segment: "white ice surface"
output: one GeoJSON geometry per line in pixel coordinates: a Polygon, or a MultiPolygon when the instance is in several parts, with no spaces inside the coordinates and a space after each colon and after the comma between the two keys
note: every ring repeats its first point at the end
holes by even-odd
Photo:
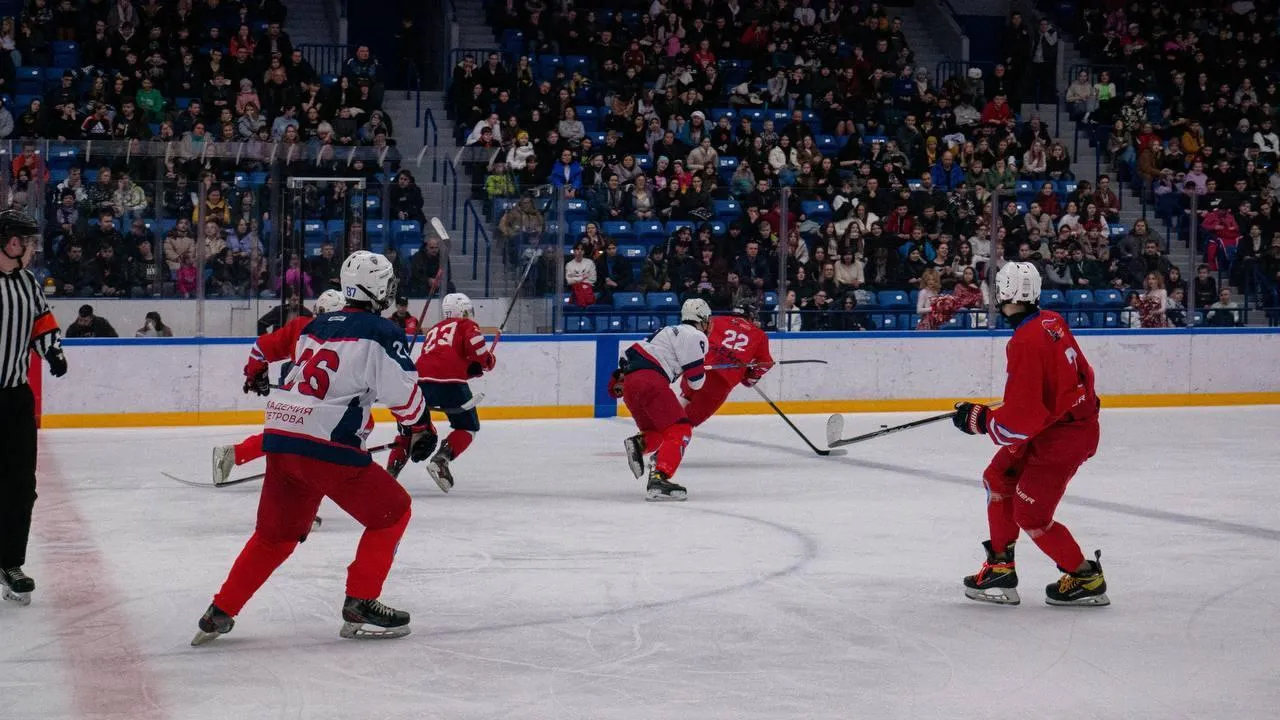
{"type": "MultiPolygon", "coordinates": [[[[39,584],[32,606],[0,605],[0,716],[7,718],[243,718],[644,719],[912,718],[1273,718],[1280,714],[1280,483],[1280,408],[1105,411],[1102,449],[1074,481],[1058,514],[1087,549],[1102,547],[1113,606],[1099,610],[1044,606],[1042,588],[1059,574],[1027,539],[1020,544],[1021,607],[993,607],[964,600],[959,579],[979,566],[986,517],[979,475],[994,447],[941,424],[856,445],[845,458],[814,457],[775,417],[718,417],[696,433],[678,478],[691,490],[688,503],[646,504],[620,453],[627,420],[488,423],[469,453],[455,464],[458,486],[446,497],[417,465],[402,476],[415,499],[414,516],[382,598],[413,613],[413,635],[397,641],[348,641],[337,637],[345,571],[358,539],[357,525],[328,502],[320,509],[325,522],[245,608],[233,633],[201,649],[187,646],[200,616],[252,528],[258,483],[220,490],[187,487],[161,476],[161,470],[207,480],[210,446],[239,439],[254,429],[47,431],[41,434],[40,492],[28,568],[39,584]]],[[[849,435],[919,416],[850,415],[849,435]]],[[[825,417],[801,416],[796,420],[821,444],[825,417]]]]}

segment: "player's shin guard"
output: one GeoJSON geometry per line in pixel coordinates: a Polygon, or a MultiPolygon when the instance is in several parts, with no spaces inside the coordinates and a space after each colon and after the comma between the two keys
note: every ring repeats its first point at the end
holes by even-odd
{"type": "Polygon", "coordinates": [[[407,508],[402,517],[392,525],[382,528],[366,528],[361,538],[354,561],[348,566],[348,575],[346,593],[349,597],[364,599],[377,599],[381,594],[383,584],[390,570],[398,544],[406,529],[412,513],[407,508]]]}
{"type": "Polygon", "coordinates": [[[474,439],[474,432],[466,430],[455,429],[450,432],[445,441],[450,449],[450,459],[456,459],[467,449],[474,439]]]}
{"type": "Polygon", "coordinates": [[[225,582],[213,599],[213,604],[232,617],[238,615],[242,608],[271,575],[289,556],[297,545],[297,541],[270,542],[262,538],[256,531],[251,537],[236,560],[225,582]]]}
{"type": "Polygon", "coordinates": [[[977,574],[964,577],[965,596],[970,599],[998,604],[1016,605],[1020,603],[1020,598],[1016,589],[1018,582],[1014,560],[1014,543],[1010,542],[999,552],[994,552],[992,541],[983,541],[987,557],[977,574]]]}
{"type": "Polygon", "coordinates": [[[1015,542],[1019,535],[1020,529],[1014,518],[1014,501],[1012,495],[1012,490],[1005,492],[1002,486],[994,486],[990,478],[984,478],[984,483],[987,489],[988,496],[987,507],[990,542],[991,547],[1004,548],[1015,542]]]}
{"type": "MultiPolygon", "coordinates": [[[[674,476],[682,460],[685,450],[692,438],[692,425],[685,421],[681,421],[670,426],[662,432],[662,441],[658,448],[654,468],[668,479],[674,476]]],[[[652,448],[649,442],[649,433],[645,433],[646,437],[646,447],[652,448]]]]}
{"type": "Polygon", "coordinates": [[[234,453],[235,465],[242,465],[264,456],[263,443],[264,435],[259,433],[248,437],[234,446],[234,453]]]}
{"type": "Polygon", "coordinates": [[[1028,535],[1045,554],[1056,563],[1059,568],[1067,568],[1072,569],[1080,567],[1085,562],[1085,557],[1079,545],[1070,532],[1064,525],[1051,520],[1047,527],[1024,528],[1028,535]]]}

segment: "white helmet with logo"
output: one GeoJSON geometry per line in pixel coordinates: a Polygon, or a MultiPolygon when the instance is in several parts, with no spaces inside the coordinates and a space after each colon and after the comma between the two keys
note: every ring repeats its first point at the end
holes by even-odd
{"type": "Polygon", "coordinates": [[[711,318],[712,312],[707,302],[699,298],[693,298],[684,302],[681,311],[681,322],[693,322],[704,328],[711,318]]]}
{"type": "Polygon", "coordinates": [[[340,281],[345,301],[370,303],[376,313],[388,308],[396,294],[397,282],[393,266],[385,256],[364,250],[353,252],[344,262],[340,272],[340,281]]]}
{"type": "Polygon", "coordinates": [[[339,311],[344,308],[346,303],[342,293],[336,290],[331,289],[323,292],[316,300],[313,310],[316,314],[321,314],[339,311]]]}
{"type": "Polygon", "coordinates": [[[474,308],[471,300],[466,294],[460,293],[451,293],[446,295],[442,303],[444,318],[468,318],[474,316],[474,308]]]}
{"type": "Polygon", "coordinates": [[[997,273],[996,281],[998,302],[1016,302],[1034,304],[1038,304],[1042,288],[1042,279],[1034,264],[1026,262],[1008,262],[997,273]]]}

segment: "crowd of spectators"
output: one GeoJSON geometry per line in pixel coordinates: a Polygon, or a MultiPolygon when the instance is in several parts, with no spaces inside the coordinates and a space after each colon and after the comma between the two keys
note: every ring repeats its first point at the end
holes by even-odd
{"type": "Polygon", "coordinates": [[[1278,29],[1275,3],[1240,2],[1194,6],[1153,4],[1084,4],[1078,20],[1079,46],[1096,69],[1078,71],[1065,95],[1071,117],[1086,120],[1095,128],[1094,138],[1116,174],[1143,192],[1156,217],[1184,239],[1197,231],[1196,255],[1258,307],[1280,308],[1280,172],[1280,137],[1277,133],[1280,93],[1274,65],[1278,29]]]}
{"type": "MultiPolygon", "coordinates": [[[[390,116],[382,110],[383,71],[366,46],[358,47],[337,76],[320,76],[284,30],[288,12],[281,0],[28,0],[20,17],[0,20],[0,138],[12,140],[3,186],[6,203],[41,218],[46,229],[39,264],[50,294],[111,297],[276,296],[288,275],[311,297],[329,287],[336,273],[334,250],[364,243],[365,202],[343,182],[307,185],[301,211],[307,220],[341,221],[342,231],[326,234],[324,247],[303,244],[292,209],[272,213],[281,175],[365,177],[372,196],[383,197],[385,178],[400,169],[390,116]]],[[[385,189],[391,218],[423,220],[422,195],[410,178],[390,182],[385,189]]]]}
{"type": "MultiPolygon", "coordinates": [[[[576,303],[606,302],[614,291],[641,291],[703,297],[720,310],[742,297],[774,292],[785,307],[792,292],[806,329],[838,325],[837,311],[874,306],[884,290],[910,293],[922,327],[940,327],[958,311],[986,308],[986,268],[1017,258],[1038,264],[1050,289],[1115,290],[1155,302],[1147,274],[1155,270],[1165,286],[1178,283],[1182,269],[1170,267],[1163,240],[1145,224],[1119,225],[1120,198],[1112,177],[1075,178],[1069,149],[1034,112],[1022,113],[1024,95],[1053,80],[1045,64],[1056,60],[1057,32],[1046,23],[1025,31],[1026,44],[988,74],[975,67],[937,86],[927,68],[917,66],[901,21],[879,5],[787,0],[774,3],[655,3],[644,13],[560,9],[539,2],[495,7],[493,20],[513,53],[462,58],[450,88],[453,113],[476,162],[477,193],[491,203],[507,258],[514,264],[532,250],[544,257],[533,276],[545,292],[560,271],[576,303]],[[536,195],[559,195],[570,202],[566,228],[556,228],[536,195]],[[553,236],[573,248],[564,270],[546,266],[555,255],[553,236]],[[998,222],[992,227],[991,196],[1002,192],[998,222]]],[[[1170,321],[1164,306],[1145,320],[1152,327],[1170,321]]]]}

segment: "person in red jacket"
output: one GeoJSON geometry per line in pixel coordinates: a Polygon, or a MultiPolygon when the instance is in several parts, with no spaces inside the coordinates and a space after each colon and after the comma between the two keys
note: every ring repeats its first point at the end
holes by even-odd
{"type": "MultiPolygon", "coordinates": [[[[257,392],[265,395],[264,388],[255,388],[252,383],[262,381],[266,376],[264,371],[269,363],[284,360],[293,361],[298,340],[304,329],[316,318],[309,316],[298,316],[273,332],[260,336],[252,349],[244,370],[245,380],[244,393],[257,392]]],[[[238,444],[214,447],[212,456],[213,481],[216,486],[225,483],[232,468],[252,461],[264,456],[263,443],[264,436],[261,432],[245,438],[238,444]]],[[[326,290],[316,301],[313,312],[317,315],[341,310],[345,305],[345,298],[338,290],[326,290]]]]}
{"type": "Polygon", "coordinates": [[[974,600],[1013,605],[1019,604],[1013,546],[1021,529],[1065,574],[1046,588],[1046,602],[1051,605],[1103,606],[1109,604],[1098,550],[1093,561],[1086,558],[1067,527],[1055,521],[1054,512],[1076,470],[1096,452],[1099,440],[1099,404],[1094,385],[1094,373],[1064,319],[1056,313],[1038,308],[1042,279],[1032,263],[1010,262],[1000,269],[996,281],[1001,312],[1015,331],[1007,346],[1007,380],[1001,406],[959,402],[953,420],[958,429],[970,434],[986,434],[1000,448],[983,475],[988,494],[989,541],[984,542],[988,556],[978,574],[964,578],[965,595],[974,600]]]}
{"type": "Polygon", "coordinates": [[[709,349],[706,356],[706,365],[713,366],[734,364],[740,366],[707,370],[704,383],[696,390],[691,388],[687,376],[682,376],[681,394],[688,420],[696,428],[716,413],[726,400],[736,385],[752,388],[771,368],[774,362],[769,350],[768,336],[759,328],[757,308],[752,300],[742,300],[734,307],[734,316],[713,316],[707,334],[709,349]]]}
{"type": "MultiPolygon", "coordinates": [[[[473,304],[466,294],[452,293],[445,296],[442,305],[444,319],[425,332],[421,354],[415,363],[419,374],[419,384],[428,405],[435,408],[461,408],[473,397],[467,381],[494,369],[496,360],[492,347],[487,347],[483,334],[475,321],[473,304]]],[[[469,446],[480,428],[478,413],[473,409],[446,414],[452,430],[427,463],[428,472],[441,490],[447,493],[455,485],[449,463],[461,455],[469,446]]],[[[387,469],[396,478],[408,460],[408,438],[402,435],[390,452],[387,469]]]]}

